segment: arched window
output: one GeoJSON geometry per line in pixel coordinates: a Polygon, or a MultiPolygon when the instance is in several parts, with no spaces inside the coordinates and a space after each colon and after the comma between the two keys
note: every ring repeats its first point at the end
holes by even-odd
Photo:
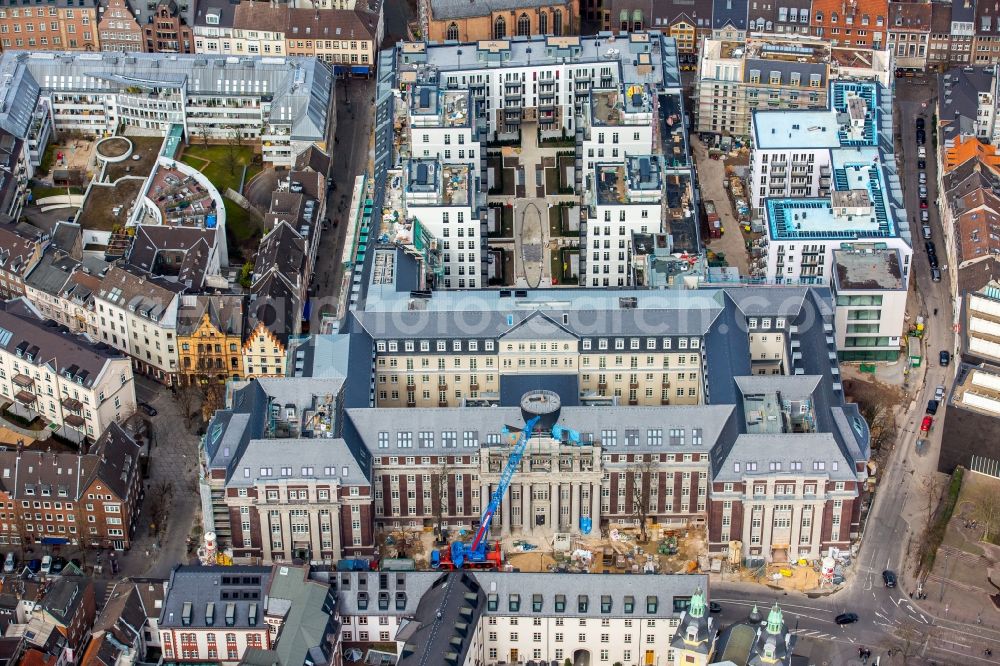
{"type": "Polygon", "coordinates": [[[539,14],[539,34],[545,35],[549,33],[548,26],[548,14],[544,11],[539,14]]]}
{"type": "Polygon", "coordinates": [[[530,36],[530,21],[526,13],[522,13],[517,21],[517,30],[516,34],[519,36],[530,36]]]}
{"type": "Polygon", "coordinates": [[[494,39],[504,39],[506,36],[506,22],[502,16],[498,16],[495,21],[494,26],[494,39]]]}
{"type": "Polygon", "coordinates": [[[458,32],[458,27],[456,23],[453,22],[448,26],[446,38],[448,40],[453,40],[457,41],[459,39],[458,32]]]}
{"type": "Polygon", "coordinates": [[[553,13],[553,34],[556,36],[561,36],[563,33],[563,29],[562,10],[555,10],[553,13]]]}

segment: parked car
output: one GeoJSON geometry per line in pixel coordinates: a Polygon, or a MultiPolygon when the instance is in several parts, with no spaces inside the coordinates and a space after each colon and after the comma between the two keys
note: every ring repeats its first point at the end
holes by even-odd
{"type": "Polygon", "coordinates": [[[923,146],[919,146],[918,149],[918,159],[926,159],[926,148],[923,146]]]}
{"type": "Polygon", "coordinates": [[[917,165],[918,169],[922,170],[926,169],[926,161],[922,159],[920,161],[919,159],[917,165]]]}
{"type": "Polygon", "coordinates": [[[931,276],[932,282],[941,282],[941,274],[940,269],[936,267],[932,267],[931,272],[931,276]]]}
{"type": "Polygon", "coordinates": [[[916,119],[916,123],[915,125],[916,129],[921,130],[925,129],[925,120],[923,117],[919,117],[916,119]]]}
{"type": "Polygon", "coordinates": [[[928,401],[926,409],[926,413],[932,415],[936,415],[937,411],[939,407],[939,401],[933,399],[928,401]]]}
{"type": "Polygon", "coordinates": [[[931,241],[927,241],[925,245],[926,252],[930,255],[931,254],[936,254],[936,245],[931,241]]]}
{"type": "Polygon", "coordinates": [[[722,610],[721,604],[717,602],[711,601],[709,604],[709,609],[711,613],[720,613],[722,610]]]}
{"type": "Polygon", "coordinates": [[[929,220],[929,211],[925,210],[921,210],[920,213],[920,218],[922,223],[927,223],[929,220]]]}
{"type": "Polygon", "coordinates": [[[916,141],[919,145],[923,145],[926,141],[926,134],[924,130],[916,130],[916,141]]]}
{"type": "Polygon", "coordinates": [[[950,353],[946,350],[942,350],[939,354],[939,362],[942,367],[947,367],[950,363],[950,353]]]}
{"type": "Polygon", "coordinates": [[[52,557],[49,555],[45,555],[41,561],[41,565],[40,570],[42,574],[49,574],[52,564],[52,557]]]}
{"type": "Polygon", "coordinates": [[[920,431],[924,433],[928,432],[932,427],[934,418],[928,415],[923,418],[921,425],[920,431]]]}
{"type": "Polygon", "coordinates": [[[16,565],[16,557],[13,551],[10,551],[7,555],[4,561],[3,569],[4,573],[13,573],[15,569],[16,565]]]}
{"type": "Polygon", "coordinates": [[[895,588],[897,584],[897,579],[896,575],[892,570],[886,570],[882,572],[883,582],[887,588],[895,588]]]}
{"type": "Polygon", "coordinates": [[[928,202],[926,198],[921,198],[920,201],[920,208],[923,209],[927,209],[928,207],[928,202]]]}
{"type": "Polygon", "coordinates": [[[918,174],[918,183],[922,185],[925,185],[927,181],[926,171],[920,171],[918,174]]]}
{"type": "Polygon", "coordinates": [[[848,612],[837,615],[834,620],[836,624],[841,625],[853,624],[859,621],[859,616],[855,613],[848,612]]]}
{"type": "Polygon", "coordinates": [[[922,233],[924,239],[930,239],[932,236],[932,231],[930,226],[925,223],[922,227],[922,233]]]}
{"type": "Polygon", "coordinates": [[[293,193],[301,193],[303,190],[303,186],[301,182],[297,181],[292,181],[289,189],[293,193]]]}
{"type": "MultiPolygon", "coordinates": [[[[929,263],[932,270],[939,270],[939,263],[936,254],[932,254],[928,256],[929,263]]],[[[933,280],[933,274],[932,276],[932,282],[933,280]]]]}
{"type": "Polygon", "coordinates": [[[155,416],[158,414],[157,410],[147,403],[145,402],[139,402],[138,405],[142,411],[146,413],[149,416],[155,416]]]}
{"type": "Polygon", "coordinates": [[[922,184],[921,183],[918,187],[918,193],[921,198],[926,198],[928,195],[928,191],[926,185],[922,184]]]}
{"type": "Polygon", "coordinates": [[[51,575],[55,575],[60,574],[63,570],[68,562],[66,558],[60,556],[56,556],[56,557],[52,559],[50,570],[51,575]]]}
{"type": "Polygon", "coordinates": [[[938,385],[935,390],[935,399],[940,401],[945,397],[946,390],[944,385],[938,385]]]}

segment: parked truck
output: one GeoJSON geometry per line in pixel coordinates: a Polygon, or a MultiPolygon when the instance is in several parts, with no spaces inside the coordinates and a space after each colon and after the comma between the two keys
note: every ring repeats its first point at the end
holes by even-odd
{"type": "Polygon", "coordinates": [[[722,224],[714,201],[706,200],[704,204],[709,234],[711,238],[720,238],[723,232],[722,224]]]}

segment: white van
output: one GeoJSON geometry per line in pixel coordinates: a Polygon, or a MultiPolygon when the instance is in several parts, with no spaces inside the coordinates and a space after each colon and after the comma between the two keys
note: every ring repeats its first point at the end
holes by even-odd
{"type": "Polygon", "coordinates": [[[52,557],[49,555],[45,555],[42,559],[40,571],[43,574],[49,574],[51,569],[52,563],[52,557]]]}
{"type": "Polygon", "coordinates": [[[15,569],[16,563],[16,557],[13,551],[8,553],[4,562],[3,569],[4,573],[13,573],[15,569]]]}

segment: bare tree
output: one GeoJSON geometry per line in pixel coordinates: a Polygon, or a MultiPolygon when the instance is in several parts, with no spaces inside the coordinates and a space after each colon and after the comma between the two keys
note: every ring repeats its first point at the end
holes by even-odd
{"type": "Polygon", "coordinates": [[[201,413],[203,421],[209,421],[216,411],[224,407],[225,393],[224,385],[217,379],[213,377],[207,377],[200,383],[202,395],[202,400],[201,413]]]}
{"type": "Polygon", "coordinates": [[[197,135],[201,138],[202,145],[208,147],[209,131],[209,127],[206,125],[201,125],[196,131],[197,135]]]}
{"type": "Polygon", "coordinates": [[[981,524],[983,529],[982,541],[989,541],[992,533],[994,536],[1000,527],[1000,496],[994,493],[985,490],[977,493],[973,499],[974,505],[973,518],[981,524]]]}
{"type": "Polygon", "coordinates": [[[865,401],[859,404],[859,411],[869,425],[871,448],[876,451],[895,441],[897,434],[896,423],[891,408],[882,403],[865,401]]]}
{"type": "Polygon", "coordinates": [[[198,389],[194,386],[189,384],[185,386],[179,386],[175,393],[175,397],[181,409],[185,424],[190,428],[198,396],[197,393],[198,389]]]}
{"type": "Polygon", "coordinates": [[[448,479],[450,475],[450,467],[447,456],[439,456],[440,465],[436,473],[431,475],[433,506],[435,514],[435,532],[439,541],[443,541],[443,524],[446,505],[448,501],[448,479]]]}
{"type": "Polygon", "coordinates": [[[162,480],[157,482],[150,487],[146,498],[147,508],[150,518],[150,529],[152,534],[159,535],[163,533],[165,521],[169,514],[171,501],[174,493],[174,487],[172,481],[162,480]]]}
{"type": "Polygon", "coordinates": [[[915,629],[908,627],[902,627],[895,632],[893,636],[893,646],[890,650],[890,654],[891,664],[899,663],[905,666],[908,664],[916,664],[921,662],[920,655],[924,641],[924,635],[915,629]]]}
{"type": "Polygon", "coordinates": [[[653,477],[657,472],[657,466],[651,456],[641,456],[641,458],[627,467],[627,479],[631,479],[631,498],[633,518],[638,522],[640,531],[640,543],[648,542],[647,527],[647,520],[653,508],[650,495],[650,485],[653,477]]]}
{"type": "Polygon", "coordinates": [[[239,165],[239,156],[243,141],[242,132],[238,126],[227,126],[225,135],[227,148],[226,161],[226,165],[231,175],[235,174],[237,166],[239,165]]]}

